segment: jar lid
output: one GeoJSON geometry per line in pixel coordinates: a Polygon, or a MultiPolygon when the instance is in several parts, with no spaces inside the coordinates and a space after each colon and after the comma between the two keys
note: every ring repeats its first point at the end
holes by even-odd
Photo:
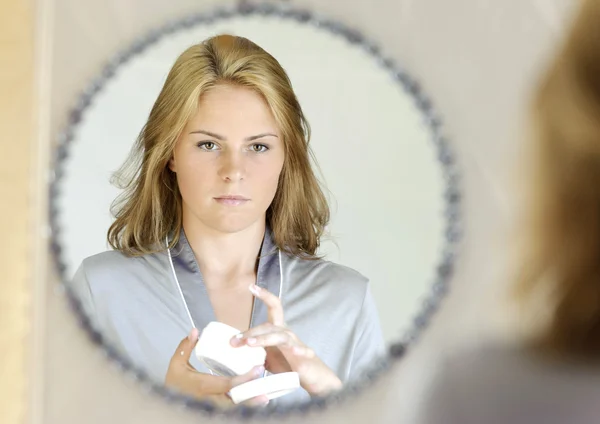
{"type": "Polygon", "coordinates": [[[235,387],[230,390],[229,394],[233,402],[237,404],[261,395],[265,395],[271,400],[288,394],[294,391],[300,387],[299,375],[295,372],[288,372],[284,373],[274,374],[265,377],[256,379],[242,384],[235,387]]]}
{"type": "Polygon", "coordinates": [[[230,377],[245,374],[250,371],[256,366],[264,365],[266,357],[266,350],[261,347],[251,347],[246,345],[238,347],[231,346],[230,341],[233,337],[240,333],[240,331],[228,325],[218,322],[210,322],[202,331],[195,349],[196,357],[203,363],[214,373],[218,375],[230,377]]]}

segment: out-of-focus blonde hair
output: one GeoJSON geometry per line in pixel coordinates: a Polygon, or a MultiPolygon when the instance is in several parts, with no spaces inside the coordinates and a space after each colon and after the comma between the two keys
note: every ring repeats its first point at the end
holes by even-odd
{"type": "Polygon", "coordinates": [[[586,0],[577,16],[559,52],[538,88],[533,105],[533,128],[535,135],[533,173],[529,182],[529,218],[523,231],[526,236],[520,276],[515,290],[524,307],[545,289],[549,289],[548,320],[534,337],[534,344],[542,351],[556,354],[600,359],[600,0],[586,0]]]}
{"type": "Polygon", "coordinates": [[[130,256],[137,256],[163,250],[165,237],[170,234],[175,235],[171,247],[177,243],[182,225],[182,201],[175,176],[167,167],[180,134],[197,109],[201,95],[219,84],[231,84],[253,89],[263,97],[271,110],[281,133],[285,151],[285,159],[276,194],[267,212],[267,223],[272,230],[275,244],[282,250],[297,256],[313,258],[330,215],[328,204],[311,166],[312,153],[309,148],[310,130],[286,72],[274,57],[246,38],[227,35],[220,35],[194,45],[181,54],[174,64],[127,161],[116,175],[116,181],[124,191],[113,204],[112,210],[115,220],[108,232],[108,241],[112,247],[130,256]]]}

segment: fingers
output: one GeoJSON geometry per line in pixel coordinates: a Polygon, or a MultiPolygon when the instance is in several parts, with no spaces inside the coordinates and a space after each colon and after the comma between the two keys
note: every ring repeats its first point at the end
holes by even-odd
{"type": "Polygon", "coordinates": [[[245,332],[239,334],[232,338],[230,342],[232,346],[237,347],[244,345],[255,346],[294,346],[300,344],[295,334],[288,329],[276,326],[270,323],[265,323],[250,329],[245,332]]]}
{"type": "Polygon", "coordinates": [[[190,331],[189,335],[180,342],[171,360],[171,362],[179,363],[184,364],[188,364],[191,355],[198,341],[199,335],[198,330],[194,328],[190,331]]]}
{"type": "Polygon", "coordinates": [[[188,386],[193,388],[194,392],[200,397],[208,395],[221,395],[228,392],[233,387],[232,380],[227,377],[218,376],[195,372],[194,373],[190,373],[186,376],[187,384],[188,386]]]}
{"type": "Polygon", "coordinates": [[[253,380],[262,377],[265,370],[264,366],[254,366],[250,371],[245,374],[237,376],[231,378],[231,382],[232,388],[242,384],[253,380]]]}
{"type": "Polygon", "coordinates": [[[210,395],[222,395],[230,390],[231,386],[231,382],[229,378],[209,375],[197,372],[189,363],[191,355],[198,341],[199,333],[197,329],[192,329],[189,335],[180,342],[171,359],[165,380],[166,386],[177,390],[183,393],[199,398],[203,398],[210,395]]]}
{"type": "MultiPolygon", "coordinates": [[[[166,386],[199,399],[206,399],[208,398],[218,400],[222,403],[225,394],[229,392],[231,388],[249,381],[262,377],[264,370],[264,366],[259,366],[255,367],[249,372],[243,375],[232,378],[211,375],[198,372],[189,365],[189,360],[199,337],[199,333],[197,329],[193,329],[188,336],[180,342],[171,360],[165,381],[166,386]]],[[[268,399],[258,397],[247,402],[248,404],[260,406],[268,403],[268,399]]]]}
{"type": "Polygon", "coordinates": [[[269,399],[266,395],[262,395],[250,399],[241,403],[244,405],[249,406],[265,406],[269,403],[269,399]]]}
{"type": "Polygon", "coordinates": [[[231,378],[198,373],[193,376],[194,382],[198,392],[207,395],[228,393],[232,388],[239,385],[253,380],[262,377],[265,370],[264,366],[254,366],[250,371],[242,375],[236,376],[231,378]]]}
{"type": "Polygon", "coordinates": [[[284,317],[283,308],[279,298],[268,291],[256,285],[251,285],[249,288],[252,294],[264,302],[268,309],[268,317],[269,321],[274,325],[284,327],[284,317]]]}
{"type": "Polygon", "coordinates": [[[253,347],[258,346],[267,347],[271,346],[286,347],[292,347],[296,345],[296,340],[291,336],[289,332],[285,331],[279,331],[252,337],[246,338],[246,344],[253,347]]]}
{"type": "MultiPolygon", "coordinates": [[[[262,377],[265,370],[264,366],[256,366],[251,370],[247,373],[239,376],[233,377],[231,380],[233,388],[237,386],[256,379],[262,377]]],[[[265,395],[261,395],[248,400],[242,402],[243,405],[252,406],[266,406],[269,402],[269,398],[265,395]]]]}
{"type": "Polygon", "coordinates": [[[310,359],[315,358],[316,354],[315,353],[312,349],[305,346],[293,346],[292,351],[295,356],[302,357],[308,359],[310,359]]]}
{"type": "MultiPolygon", "coordinates": [[[[257,346],[268,347],[276,347],[290,352],[295,356],[299,358],[310,359],[315,358],[316,356],[315,352],[310,348],[302,344],[293,333],[284,330],[284,331],[270,333],[246,339],[246,344],[253,347],[257,346]]],[[[238,341],[238,343],[243,343],[244,339],[238,341]]]]}
{"type": "Polygon", "coordinates": [[[286,328],[277,327],[270,323],[265,323],[250,329],[233,337],[230,342],[232,346],[237,347],[244,345],[253,346],[271,347],[276,346],[285,349],[290,349],[292,354],[298,357],[302,357],[308,359],[314,358],[316,355],[312,349],[304,345],[292,331],[286,328]]]}
{"type": "Polygon", "coordinates": [[[250,338],[278,331],[282,331],[283,329],[275,326],[268,322],[259,325],[248,330],[244,332],[238,334],[231,339],[230,343],[235,347],[245,344],[247,339],[250,338]]]}

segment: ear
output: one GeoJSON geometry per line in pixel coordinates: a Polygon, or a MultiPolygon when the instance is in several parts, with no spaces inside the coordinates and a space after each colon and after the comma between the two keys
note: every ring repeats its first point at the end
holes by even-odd
{"type": "Polygon", "coordinates": [[[171,171],[175,173],[177,172],[176,170],[176,166],[174,157],[172,156],[170,160],[169,158],[168,166],[171,171]]]}

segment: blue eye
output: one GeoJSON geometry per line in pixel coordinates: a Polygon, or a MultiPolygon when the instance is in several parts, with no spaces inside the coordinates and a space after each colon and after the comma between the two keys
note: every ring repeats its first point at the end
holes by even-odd
{"type": "Polygon", "coordinates": [[[269,150],[268,146],[267,146],[263,144],[253,144],[252,147],[252,151],[255,152],[260,153],[269,150]]]}

